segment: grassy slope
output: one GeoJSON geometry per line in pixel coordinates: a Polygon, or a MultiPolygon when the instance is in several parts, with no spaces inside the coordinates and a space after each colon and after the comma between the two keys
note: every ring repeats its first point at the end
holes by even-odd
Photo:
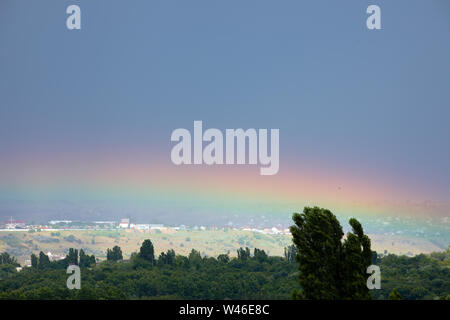
{"type": "MultiPolygon", "coordinates": [[[[186,255],[194,248],[204,254],[210,256],[216,256],[220,254],[229,252],[231,256],[235,256],[236,250],[240,247],[258,248],[263,249],[270,255],[282,257],[284,248],[292,243],[289,235],[266,235],[245,231],[230,230],[226,231],[181,231],[169,233],[161,233],[126,230],[119,231],[60,231],[59,236],[53,235],[48,230],[34,233],[0,231],[0,252],[8,251],[12,255],[16,256],[21,264],[33,253],[37,253],[42,250],[46,253],[49,251],[53,254],[65,254],[68,248],[82,248],[99,258],[104,258],[106,249],[117,245],[121,247],[125,258],[133,252],[137,252],[144,239],[150,238],[155,245],[156,253],[173,249],[179,254],[186,255]],[[74,237],[76,241],[71,241],[70,234],[74,237]]],[[[372,240],[372,248],[380,253],[385,249],[392,253],[401,254],[414,253],[428,253],[441,250],[440,248],[428,241],[421,239],[413,239],[402,236],[369,235],[372,240]]]]}

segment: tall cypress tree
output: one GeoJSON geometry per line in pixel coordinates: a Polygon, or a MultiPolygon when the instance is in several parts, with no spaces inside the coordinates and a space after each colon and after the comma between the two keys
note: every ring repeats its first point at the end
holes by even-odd
{"type": "Polygon", "coordinates": [[[78,250],[73,248],[69,248],[69,252],[65,259],[67,263],[67,264],[71,265],[72,264],[78,265],[78,250]]]}
{"type": "Polygon", "coordinates": [[[112,250],[111,249],[107,249],[107,260],[110,261],[116,261],[123,260],[123,256],[121,248],[118,246],[114,246],[112,250]]]}
{"type": "Polygon", "coordinates": [[[31,253],[31,264],[32,268],[36,269],[38,268],[39,260],[37,256],[33,253],[32,255],[31,253]]]}
{"type": "Polygon", "coordinates": [[[42,269],[41,270],[48,268],[50,266],[50,262],[49,258],[46,254],[41,251],[39,254],[39,258],[38,269],[42,269]]]}
{"type": "Polygon", "coordinates": [[[341,297],[345,299],[353,299],[362,300],[371,299],[371,296],[367,287],[366,281],[368,276],[366,272],[368,266],[371,265],[372,258],[371,243],[369,238],[363,233],[363,229],[361,225],[356,219],[352,218],[349,223],[352,227],[353,233],[349,232],[346,239],[343,244],[341,274],[343,274],[341,288],[342,288],[341,297]]]}
{"type": "Polygon", "coordinates": [[[305,207],[302,214],[294,213],[293,218],[295,225],[290,227],[294,243],[298,250],[296,259],[299,263],[299,279],[302,290],[293,296],[298,299],[325,299],[329,300],[340,299],[370,299],[371,296],[366,285],[366,270],[371,262],[372,253],[370,247],[370,240],[364,233],[361,225],[355,218],[349,221],[354,233],[348,232],[346,241],[342,241],[344,233],[341,226],[335,215],[326,209],[305,207]]]}
{"type": "Polygon", "coordinates": [[[154,254],[154,248],[152,243],[151,240],[147,239],[145,239],[140,249],[139,256],[141,258],[145,260],[150,262],[153,266],[155,261],[154,254]]]}

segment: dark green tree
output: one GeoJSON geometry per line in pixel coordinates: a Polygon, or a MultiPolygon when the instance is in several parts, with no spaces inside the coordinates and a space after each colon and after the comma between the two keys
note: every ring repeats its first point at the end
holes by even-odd
{"type": "Polygon", "coordinates": [[[39,260],[38,269],[42,270],[46,269],[50,267],[50,260],[48,256],[44,253],[41,251],[39,254],[39,260]]]}
{"type": "Polygon", "coordinates": [[[2,264],[6,264],[16,266],[16,267],[21,265],[17,262],[17,261],[15,257],[9,255],[9,253],[5,252],[0,254],[0,265],[2,264]]]}
{"type": "Polygon", "coordinates": [[[174,250],[172,249],[171,249],[167,251],[166,258],[166,264],[171,265],[175,265],[175,259],[176,255],[174,250]]]}
{"type": "Polygon", "coordinates": [[[250,250],[247,246],[244,250],[242,247],[237,250],[238,260],[245,261],[249,259],[251,254],[250,255],[250,250]]]}
{"type": "Polygon", "coordinates": [[[146,239],[141,246],[139,253],[139,257],[149,262],[150,262],[153,266],[155,261],[154,252],[154,247],[150,239],[146,239]]]}
{"type": "Polygon", "coordinates": [[[158,264],[161,265],[175,265],[175,251],[172,249],[171,249],[167,251],[167,253],[162,252],[159,257],[158,260],[158,264]]]}
{"type": "Polygon", "coordinates": [[[121,248],[118,246],[114,246],[112,250],[111,249],[107,249],[107,260],[110,261],[116,261],[123,260],[123,257],[121,248]]]}
{"type": "Polygon", "coordinates": [[[372,253],[370,247],[370,240],[363,232],[361,224],[355,219],[350,219],[349,223],[352,227],[354,233],[348,233],[347,238],[343,243],[342,239],[344,234],[341,225],[333,213],[326,209],[305,207],[302,214],[294,213],[293,218],[295,225],[290,227],[294,243],[298,250],[297,259],[300,273],[299,280],[302,291],[293,295],[298,299],[325,299],[329,300],[340,299],[370,299],[371,296],[366,285],[366,270],[371,262],[372,253]]]}
{"type": "Polygon", "coordinates": [[[372,255],[371,262],[372,265],[376,265],[378,262],[378,253],[376,251],[372,251],[372,255]]]}
{"type": "Polygon", "coordinates": [[[352,227],[353,233],[349,232],[343,244],[341,273],[343,282],[342,285],[341,298],[345,299],[364,300],[372,299],[366,283],[367,277],[366,269],[372,262],[371,240],[364,234],[362,226],[356,219],[352,218],[348,222],[352,227]]]}
{"type": "Polygon", "coordinates": [[[194,249],[192,249],[188,257],[190,266],[194,267],[198,269],[199,269],[202,263],[202,258],[200,252],[194,249]]]}
{"type": "Polygon", "coordinates": [[[230,260],[230,256],[229,258],[228,254],[220,254],[217,258],[217,260],[223,263],[228,263],[230,260]]]}
{"type": "Polygon", "coordinates": [[[71,265],[72,264],[78,265],[78,250],[73,248],[69,248],[69,252],[65,259],[66,259],[67,264],[71,265]]]}
{"type": "Polygon", "coordinates": [[[94,255],[90,255],[92,256],[89,256],[89,262],[90,266],[92,266],[96,265],[96,259],[94,255]]]}
{"type": "Polygon", "coordinates": [[[89,265],[88,260],[89,262],[89,259],[87,255],[85,253],[83,249],[80,249],[79,254],[79,266],[82,267],[88,267],[89,265]]]}
{"type": "Polygon", "coordinates": [[[302,289],[301,293],[295,298],[310,299],[340,299],[340,287],[341,283],[337,280],[340,275],[340,266],[339,262],[342,252],[342,247],[341,240],[343,236],[342,228],[334,215],[328,210],[315,207],[313,208],[305,207],[302,214],[294,213],[293,218],[296,225],[290,227],[294,243],[299,251],[297,258],[300,273],[299,277],[300,285],[302,289]]]}
{"type": "Polygon", "coordinates": [[[91,256],[86,254],[85,253],[83,249],[80,249],[79,256],[79,266],[82,268],[87,268],[92,266],[95,265],[95,257],[96,256],[92,255],[91,256]]]}
{"type": "Polygon", "coordinates": [[[396,288],[394,288],[389,295],[389,300],[403,300],[402,296],[400,294],[396,288]]]}
{"type": "Polygon", "coordinates": [[[254,248],[254,258],[259,262],[263,262],[268,260],[268,257],[264,250],[256,248],[254,248]]]}
{"type": "Polygon", "coordinates": [[[38,267],[39,261],[38,257],[34,254],[31,254],[31,264],[32,268],[37,269],[38,267]]]}
{"type": "Polygon", "coordinates": [[[296,261],[296,257],[298,253],[298,250],[296,246],[294,245],[290,245],[284,248],[284,256],[286,260],[290,262],[294,262],[296,261]]]}

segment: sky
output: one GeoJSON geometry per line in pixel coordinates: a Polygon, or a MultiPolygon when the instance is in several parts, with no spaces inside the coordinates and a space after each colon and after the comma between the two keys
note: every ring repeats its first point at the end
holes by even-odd
{"type": "Polygon", "coordinates": [[[205,221],[213,223],[244,217],[258,221],[270,218],[285,220],[306,205],[318,205],[343,215],[386,217],[444,218],[450,216],[450,58],[450,3],[445,0],[347,1],[201,0],[178,1],[116,0],[1,0],[0,5],[0,220],[12,217],[38,221],[44,218],[81,217],[85,219],[128,216],[140,221],[205,221]],[[193,129],[193,120],[202,120],[204,128],[278,128],[280,132],[280,171],[274,176],[259,176],[259,166],[174,166],[170,159],[172,131],[177,128],[193,129]],[[66,7],[79,4],[82,14],[82,30],[66,29],[66,7]],[[380,5],[382,30],[366,29],[366,8],[372,4],[380,5]]]}

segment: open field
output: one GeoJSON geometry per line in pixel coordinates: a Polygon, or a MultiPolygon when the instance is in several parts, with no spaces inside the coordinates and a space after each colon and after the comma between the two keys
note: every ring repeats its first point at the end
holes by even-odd
{"type": "MultiPolygon", "coordinates": [[[[283,255],[284,248],[292,243],[289,235],[270,235],[253,232],[236,230],[200,231],[187,231],[165,232],[126,230],[107,230],[103,231],[89,230],[76,230],[66,231],[43,231],[31,233],[24,231],[0,231],[0,252],[7,251],[18,259],[19,263],[23,264],[30,257],[31,253],[50,252],[55,255],[65,254],[69,248],[82,248],[89,254],[94,254],[97,258],[104,259],[106,255],[106,250],[116,245],[121,246],[125,260],[134,252],[138,251],[144,239],[151,239],[154,244],[156,254],[173,248],[177,254],[187,255],[193,248],[208,256],[216,256],[223,253],[228,253],[232,256],[236,255],[236,250],[240,247],[259,248],[263,249],[270,255],[283,255]]],[[[372,249],[382,253],[386,249],[389,253],[402,254],[410,254],[429,253],[435,251],[442,251],[439,247],[427,240],[398,235],[368,235],[372,240],[372,249]]]]}

